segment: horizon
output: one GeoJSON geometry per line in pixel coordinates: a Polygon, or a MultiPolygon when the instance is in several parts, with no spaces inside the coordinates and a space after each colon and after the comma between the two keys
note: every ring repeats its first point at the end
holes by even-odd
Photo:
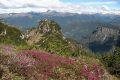
{"type": "Polygon", "coordinates": [[[15,0],[1,0],[0,3],[0,14],[7,13],[19,13],[34,12],[45,12],[49,10],[53,11],[62,12],[78,13],[119,13],[120,11],[120,4],[119,6],[120,1],[116,0],[90,0],[92,1],[88,0],[19,0],[21,1],[15,0]]]}

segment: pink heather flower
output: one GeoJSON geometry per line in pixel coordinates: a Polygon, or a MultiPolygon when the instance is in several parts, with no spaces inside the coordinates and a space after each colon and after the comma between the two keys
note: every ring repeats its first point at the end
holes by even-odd
{"type": "Polygon", "coordinates": [[[15,60],[18,66],[22,68],[24,68],[30,66],[36,67],[37,70],[41,72],[40,73],[44,74],[46,76],[51,76],[53,73],[53,69],[59,66],[61,66],[61,64],[70,65],[74,64],[76,62],[72,59],[60,56],[53,54],[42,52],[30,50],[26,50],[28,51],[24,51],[16,55],[15,58],[17,60],[15,60]]]}
{"type": "Polygon", "coordinates": [[[100,80],[98,79],[97,78],[94,73],[94,72],[91,71],[90,73],[89,71],[88,80],[100,80]]]}
{"type": "Polygon", "coordinates": [[[82,76],[83,76],[89,80],[101,80],[103,74],[103,70],[100,68],[101,67],[95,64],[92,66],[92,70],[91,68],[90,70],[87,64],[84,64],[81,72],[82,76]]]}
{"type": "Polygon", "coordinates": [[[99,65],[94,64],[93,67],[95,73],[97,78],[100,79],[104,73],[102,69],[99,65]]]}
{"type": "Polygon", "coordinates": [[[20,67],[25,67],[34,65],[35,64],[35,60],[34,59],[29,57],[25,54],[21,53],[20,53],[16,55],[14,59],[16,60],[14,60],[17,64],[18,62],[18,65],[22,66],[20,67]]]}
{"type": "Polygon", "coordinates": [[[84,63],[82,70],[82,75],[86,77],[89,75],[89,70],[87,65],[85,64],[84,63]]]}
{"type": "Polygon", "coordinates": [[[1,49],[3,50],[1,51],[8,55],[9,54],[10,54],[14,53],[14,49],[15,50],[13,46],[7,45],[4,45],[0,46],[1,49]]]}

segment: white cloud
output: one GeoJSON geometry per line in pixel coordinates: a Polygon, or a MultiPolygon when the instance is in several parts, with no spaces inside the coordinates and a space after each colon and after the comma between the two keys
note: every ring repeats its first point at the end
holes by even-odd
{"type": "Polygon", "coordinates": [[[22,7],[26,6],[26,7],[30,5],[38,7],[45,6],[43,7],[48,6],[50,7],[54,5],[56,6],[61,4],[62,3],[58,0],[0,0],[0,4],[2,4],[4,6],[9,8],[22,7]]]}
{"type": "MultiPolygon", "coordinates": [[[[97,12],[100,12],[106,10],[108,10],[108,7],[100,6],[96,7],[90,6],[83,6],[77,5],[70,3],[64,3],[60,0],[0,0],[0,13],[15,13],[28,12],[32,11],[37,12],[46,12],[48,10],[54,10],[62,12],[70,12],[74,13],[89,12],[95,12],[93,11],[97,12]]],[[[113,1],[109,2],[106,2],[106,4],[111,4],[113,1]]],[[[86,3],[89,4],[96,4],[94,3],[86,3]]],[[[99,3],[97,4],[102,4],[100,3],[99,3]]]]}
{"type": "Polygon", "coordinates": [[[95,1],[97,2],[83,2],[79,4],[88,5],[107,5],[116,4],[118,2],[114,1],[101,1],[103,2],[99,1],[95,1]]]}

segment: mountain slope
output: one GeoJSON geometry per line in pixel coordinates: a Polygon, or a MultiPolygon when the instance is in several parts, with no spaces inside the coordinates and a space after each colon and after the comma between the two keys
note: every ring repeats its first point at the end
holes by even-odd
{"type": "MultiPolygon", "coordinates": [[[[19,30],[15,28],[2,23],[0,23],[0,28],[1,32],[0,39],[3,39],[6,43],[4,43],[0,44],[0,79],[5,80],[40,80],[38,79],[45,80],[82,80],[80,79],[87,80],[85,79],[92,80],[120,80],[115,77],[109,74],[106,70],[102,64],[99,59],[98,59],[94,56],[90,56],[90,53],[85,53],[87,52],[83,51],[77,47],[75,42],[71,40],[66,39],[63,35],[61,31],[60,27],[55,21],[51,21],[51,20],[46,19],[40,21],[38,26],[37,28],[33,28],[28,31],[24,34],[19,30]],[[16,46],[17,43],[24,41],[24,40],[30,45],[26,46],[29,47],[34,46],[31,48],[26,48],[22,49],[18,46],[16,46]],[[13,41],[14,44],[16,45],[12,44],[9,43],[13,41]],[[8,43],[7,43],[10,38],[11,41],[8,43]],[[80,54],[78,54],[79,52],[80,50],[80,54]],[[88,54],[87,56],[84,54],[88,54]],[[59,56],[62,55],[64,56],[59,56]]],[[[120,59],[118,55],[114,56],[116,57],[115,61],[117,61],[120,59]]],[[[117,65],[116,63],[115,68],[119,69],[118,68],[117,65]]],[[[111,60],[107,62],[109,62],[111,63],[111,60]]],[[[104,33],[103,31],[105,30],[102,30],[103,34],[104,33]]],[[[109,33],[105,33],[108,34],[109,36],[109,33]]],[[[107,58],[103,59],[106,60],[106,59],[107,58]]],[[[105,65],[109,65],[109,63],[108,64],[105,65]]]]}

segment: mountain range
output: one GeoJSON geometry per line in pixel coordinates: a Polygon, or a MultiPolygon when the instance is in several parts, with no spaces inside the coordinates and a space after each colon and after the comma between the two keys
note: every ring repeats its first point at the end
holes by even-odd
{"type": "MultiPolygon", "coordinates": [[[[29,29],[30,28],[35,27],[39,25],[38,22],[43,19],[49,19],[55,21],[60,25],[62,32],[65,37],[74,39],[75,40],[79,43],[81,43],[87,36],[87,40],[85,40],[87,44],[90,49],[92,49],[97,46],[99,46],[98,48],[105,46],[106,45],[101,46],[101,40],[103,40],[104,45],[105,44],[103,39],[105,38],[103,37],[102,37],[99,39],[96,37],[94,36],[100,34],[98,37],[103,36],[104,36],[100,30],[98,28],[97,32],[95,32],[98,27],[103,27],[103,30],[107,28],[109,31],[109,27],[111,32],[113,30],[112,34],[114,34],[114,29],[117,30],[119,30],[120,26],[119,20],[120,22],[120,17],[119,15],[111,14],[102,14],[98,13],[92,14],[83,14],[71,13],[67,13],[52,11],[48,10],[47,12],[37,13],[33,12],[25,13],[14,13],[4,14],[0,14],[0,18],[6,23],[10,25],[12,25],[19,28],[23,31],[25,31],[29,29]],[[97,45],[93,42],[99,42],[100,44],[98,45],[97,45]],[[91,38],[92,40],[89,39],[91,38]],[[94,44],[96,45],[93,45],[94,44]]],[[[106,35],[107,38],[111,37],[108,35],[106,35]]],[[[102,49],[100,49],[100,51],[105,51],[102,49]]],[[[99,51],[98,49],[97,51],[99,51]]],[[[113,47],[113,44],[112,45],[113,47]]],[[[106,49],[105,50],[106,52],[106,49]]]]}

